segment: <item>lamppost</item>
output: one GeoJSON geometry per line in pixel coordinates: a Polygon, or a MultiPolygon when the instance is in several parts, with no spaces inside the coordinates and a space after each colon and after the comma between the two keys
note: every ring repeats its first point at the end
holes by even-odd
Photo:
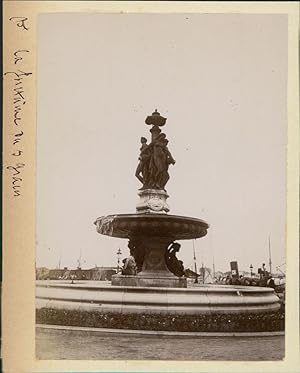
{"type": "Polygon", "coordinates": [[[196,256],[194,242],[195,240],[192,241],[193,245],[193,250],[194,258],[193,256],[194,262],[194,268],[196,276],[195,279],[194,283],[198,283],[198,279],[197,268],[196,256]]]}
{"type": "Polygon", "coordinates": [[[117,261],[118,265],[117,266],[117,270],[121,269],[120,268],[120,257],[122,254],[120,247],[117,252],[117,257],[118,257],[117,261]]]}
{"type": "Polygon", "coordinates": [[[250,272],[251,278],[253,275],[253,266],[254,265],[250,264],[250,272]]]}

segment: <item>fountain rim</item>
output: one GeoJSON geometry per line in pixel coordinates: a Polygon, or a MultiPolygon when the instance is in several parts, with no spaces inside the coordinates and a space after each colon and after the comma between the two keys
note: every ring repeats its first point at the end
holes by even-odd
{"type": "Polygon", "coordinates": [[[144,218],[145,219],[149,219],[168,220],[174,221],[178,220],[182,220],[182,223],[189,223],[200,224],[204,227],[208,229],[210,227],[208,223],[202,219],[191,217],[179,215],[167,214],[158,213],[154,213],[150,212],[152,213],[140,213],[118,214],[112,214],[98,217],[94,223],[96,225],[98,220],[111,218],[114,219],[126,219],[131,220],[144,218]]]}
{"type": "Polygon", "coordinates": [[[92,292],[101,290],[103,292],[118,292],[125,291],[128,293],[141,293],[145,292],[150,293],[178,293],[187,294],[200,293],[204,294],[208,293],[213,294],[219,293],[222,294],[235,293],[240,292],[250,294],[273,294],[275,293],[273,288],[256,286],[236,285],[214,284],[202,284],[195,287],[185,288],[154,287],[118,286],[112,286],[114,285],[106,286],[101,284],[101,286],[84,285],[90,281],[88,280],[76,280],[78,283],[71,284],[70,282],[59,280],[55,283],[49,282],[54,280],[39,280],[36,284],[36,288],[48,288],[82,290],[82,291],[87,290],[92,292]]]}
{"type": "Polygon", "coordinates": [[[130,214],[119,214],[103,216],[99,217],[94,223],[96,225],[98,233],[113,237],[129,239],[141,236],[146,233],[153,238],[167,239],[171,242],[177,240],[197,239],[206,235],[209,225],[204,221],[200,219],[176,215],[171,215],[163,213],[132,213],[130,214]]]}

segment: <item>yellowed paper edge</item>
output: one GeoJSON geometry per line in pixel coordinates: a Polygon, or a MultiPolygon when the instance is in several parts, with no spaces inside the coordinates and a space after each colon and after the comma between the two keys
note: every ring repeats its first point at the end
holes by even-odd
{"type": "Polygon", "coordinates": [[[287,372],[298,371],[300,366],[299,353],[299,221],[298,213],[299,201],[299,115],[298,58],[299,5],[295,2],[139,2],[54,1],[4,1],[4,73],[11,72],[4,77],[4,124],[3,128],[4,148],[4,169],[3,256],[4,263],[3,278],[3,329],[2,352],[5,372],[106,371],[198,371],[213,372],[217,371],[232,372],[287,372]],[[39,361],[35,358],[35,193],[36,89],[36,62],[37,18],[38,14],[52,12],[134,12],[178,13],[187,12],[212,13],[279,13],[288,14],[289,33],[288,106],[288,154],[287,237],[286,356],[283,362],[219,362],[129,361],[39,361]],[[12,145],[16,131],[12,93],[17,75],[13,73],[19,70],[33,75],[23,75],[22,82],[26,103],[22,105],[21,120],[24,133],[20,147],[23,152],[20,156],[11,154],[18,148],[12,145]],[[15,64],[14,53],[19,50],[29,50],[20,54],[25,58],[15,64]],[[10,17],[26,17],[25,25],[27,30],[15,25],[22,20],[10,17]],[[21,196],[14,198],[12,186],[20,185],[21,196]],[[18,174],[13,176],[19,163],[18,174]],[[21,177],[22,181],[13,179],[13,177],[21,177]]]}

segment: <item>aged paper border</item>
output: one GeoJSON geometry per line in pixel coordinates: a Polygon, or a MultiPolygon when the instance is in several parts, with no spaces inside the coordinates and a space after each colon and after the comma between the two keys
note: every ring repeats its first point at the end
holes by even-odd
{"type": "Polygon", "coordinates": [[[24,88],[27,100],[22,112],[22,120],[26,133],[22,139],[24,152],[18,161],[12,154],[12,135],[14,110],[12,99],[12,73],[9,81],[4,81],[4,126],[3,130],[4,142],[4,176],[3,251],[4,268],[3,275],[3,354],[5,372],[106,371],[149,371],[232,372],[291,372],[299,371],[299,233],[298,204],[299,188],[299,121],[298,52],[299,6],[296,2],[159,2],[76,1],[21,1],[5,0],[3,22],[4,28],[4,73],[8,71],[16,71],[13,55],[16,50],[25,49],[30,51],[23,60],[21,70],[33,72],[31,76],[24,79],[24,88]],[[288,88],[288,147],[287,220],[286,224],[287,236],[287,267],[286,358],[281,362],[215,362],[201,361],[197,362],[155,361],[84,361],[35,360],[35,353],[35,191],[36,91],[36,50],[37,14],[52,12],[101,12],[105,13],[132,12],[178,13],[187,12],[210,13],[261,13],[268,14],[281,13],[288,14],[289,39],[288,88]],[[22,170],[22,197],[12,197],[12,171],[5,168],[19,161],[26,165],[22,170]],[[16,22],[8,19],[12,17],[27,17],[29,30],[25,31],[22,27],[16,27],[16,22]]]}

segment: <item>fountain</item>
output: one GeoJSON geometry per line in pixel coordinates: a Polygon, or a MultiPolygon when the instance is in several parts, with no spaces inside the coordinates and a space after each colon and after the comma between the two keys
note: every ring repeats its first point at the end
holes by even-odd
{"type": "Polygon", "coordinates": [[[147,139],[142,136],[139,161],[135,174],[142,185],[138,192],[139,199],[135,213],[107,215],[97,218],[95,222],[98,234],[127,239],[130,254],[128,270],[113,276],[111,286],[90,286],[86,283],[74,285],[64,284],[39,284],[37,288],[37,320],[42,323],[130,329],[219,332],[230,331],[269,331],[283,329],[283,324],[279,301],[273,289],[257,287],[220,285],[204,285],[188,288],[183,264],[176,256],[181,246],[177,241],[196,239],[205,236],[209,227],[205,221],[197,218],[169,214],[170,209],[167,201],[168,195],[165,188],[169,178],[169,166],[176,163],[168,148],[168,141],[161,129],[167,121],[156,111],[144,121],[150,126],[151,142],[147,145],[147,139]]]}
{"type": "Polygon", "coordinates": [[[178,252],[180,245],[174,240],[183,240],[199,238],[207,234],[208,224],[202,220],[193,218],[168,214],[169,207],[166,201],[168,197],[165,187],[169,178],[168,169],[170,164],[176,164],[167,146],[168,142],[165,134],[161,132],[160,126],[165,125],[166,119],[156,111],[145,119],[146,124],[151,125],[151,143],[147,145],[147,139],[141,138],[142,145],[136,175],[142,184],[139,194],[140,200],[136,207],[136,214],[112,215],[98,218],[95,223],[100,234],[108,235],[114,237],[129,239],[129,248],[139,270],[137,275],[114,275],[112,281],[112,285],[121,286],[163,287],[174,288],[187,288],[187,280],[183,276],[182,264],[176,259],[175,247],[178,252]]]}

